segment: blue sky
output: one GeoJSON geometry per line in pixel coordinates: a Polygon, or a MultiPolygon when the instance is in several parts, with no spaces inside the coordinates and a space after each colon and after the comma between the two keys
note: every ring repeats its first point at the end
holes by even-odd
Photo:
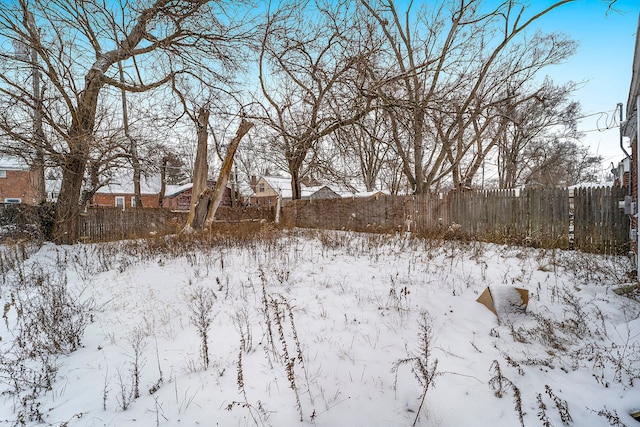
{"type": "MultiPolygon", "coordinates": [[[[581,102],[584,115],[595,114],[580,121],[580,130],[587,131],[584,141],[596,152],[605,158],[605,166],[612,160],[615,164],[624,157],[619,147],[619,128],[603,131],[609,124],[617,126],[619,113],[613,114],[618,102],[624,103],[625,112],[631,79],[632,66],[640,7],[640,0],[618,0],[614,5],[615,11],[608,10],[608,2],[600,0],[579,0],[561,7],[539,21],[538,27],[547,31],[562,31],[580,43],[577,53],[564,63],[547,69],[547,74],[557,83],[569,81],[582,82],[582,86],[575,94],[575,99],[581,102]]],[[[539,7],[538,1],[534,1],[535,7],[539,7]]],[[[550,2],[546,0],[539,5],[550,2]]]]}

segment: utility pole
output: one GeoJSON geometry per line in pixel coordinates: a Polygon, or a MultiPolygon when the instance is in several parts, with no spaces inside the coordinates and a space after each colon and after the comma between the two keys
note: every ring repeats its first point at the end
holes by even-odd
{"type": "Polygon", "coordinates": [[[35,149],[35,153],[24,153],[24,160],[26,160],[30,168],[36,172],[36,176],[33,182],[30,183],[36,191],[36,195],[38,204],[47,200],[47,190],[45,185],[44,160],[44,131],[42,130],[43,104],[43,95],[44,88],[41,88],[40,81],[41,81],[40,68],[38,65],[38,52],[35,47],[40,43],[40,31],[36,24],[33,14],[29,13],[26,18],[25,26],[31,29],[29,32],[34,34],[27,39],[12,41],[15,56],[19,62],[26,64],[27,68],[31,70],[31,104],[33,108],[32,138],[35,149]],[[30,154],[35,157],[30,158],[30,154]]]}
{"type": "MultiPolygon", "coordinates": [[[[36,150],[35,167],[37,174],[37,192],[40,203],[46,201],[45,169],[44,150],[44,134],[42,126],[43,118],[43,95],[41,91],[40,84],[41,77],[38,65],[38,59],[37,52],[31,45],[30,50],[30,56],[32,71],[33,94],[35,106],[34,111],[34,137],[36,144],[36,150]]],[[[30,15],[30,19],[33,20],[33,15],[30,15]]]]}
{"type": "Polygon", "coordinates": [[[14,40],[13,45],[16,57],[22,62],[28,65],[31,71],[32,88],[33,120],[33,142],[36,148],[34,153],[35,157],[28,164],[36,171],[37,175],[35,181],[30,184],[34,186],[37,194],[38,202],[46,201],[45,171],[44,148],[45,138],[43,128],[43,88],[41,88],[41,75],[38,63],[38,53],[35,47],[40,43],[39,30],[36,25],[34,15],[30,12],[27,17],[27,26],[32,29],[34,36],[26,40],[14,40]]]}

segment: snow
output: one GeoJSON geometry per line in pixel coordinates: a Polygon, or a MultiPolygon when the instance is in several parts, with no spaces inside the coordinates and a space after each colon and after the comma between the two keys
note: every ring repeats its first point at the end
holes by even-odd
{"type": "MultiPolygon", "coordinates": [[[[91,302],[92,318],[82,337],[82,347],[58,358],[59,368],[51,390],[39,398],[47,425],[84,426],[234,426],[238,425],[303,426],[410,426],[418,415],[417,426],[521,426],[513,389],[519,390],[524,426],[541,426],[546,416],[551,426],[612,426],[605,416],[618,416],[622,425],[636,425],[628,413],[640,410],[640,319],[640,306],[634,299],[612,292],[627,281],[625,272],[631,268],[627,258],[489,244],[423,240],[402,235],[384,236],[351,233],[291,230],[275,238],[261,235],[250,241],[222,240],[220,245],[181,243],[186,237],[89,245],[35,247],[23,268],[62,268],[70,289],[79,300],[91,302]],[[210,365],[204,370],[198,332],[192,321],[193,297],[198,289],[211,289],[215,294],[213,319],[208,338],[210,365]],[[518,304],[514,287],[529,290],[527,310],[508,310],[499,318],[475,299],[489,286],[497,303],[518,304]],[[124,411],[119,402],[131,387],[135,334],[142,336],[140,396],[124,411]],[[413,372],[419,360],[435,373],[419,413],[423,388],[413,372]],[[288,376],[282,343],[286,343],[293,373],[288,376]],[[503,388],[496,388],[497,367],[503,375],[503,388]],[[266,313],[270,314],[273,342],[269,341],[266,313]],[[237,377],[241,361],[242,389],[237,377]],[[571,421],[561,409],[564,401],[571,421]],[[241,351],[241,335],[247,351],[241,351]],[[547,407],[542,412],[538,399],[547,407]]],[[[9,393],[0,399],[0,420],[11,426],[20,407],[9,393]]],[[[11,348],[16,312],[5,305],[6,324],[0,321],[3,350],[11,348]]],[[[20,274],[9,270],[2,281],[2,304],[7,304],[20,274]]],[[[15,248],[4,245],[1,260],[10,260],[15,248]]]]}
{"type": "MultiPolygon", "coordinates": [[[[118,170],[112,180],[98,190],[97,193],[102,194],[134,194],[133,172],[129,170],[118,170]]],[[[158,194],[161,187],[161,179],[160,175],[156,175],[148,176],[142,175],[140,180],[141,194],[158,194]]],[[[166,194],[175,194],[188,188],[191,188],[192,184],[186,186],[166,185],[166,194]]]]}
{"type": "Polygon", "coordinates": [[[22,171],[29,170],[29,167],[26,162],[22,159],[18,157],[8,156],[0,156],[0,170],[18,170],[22,171]]]}
{"type": "Polygon", "coordinates": [[[169,186],[168,184],[167,188],[166,195],[170,197],[174,196],[194,187],[192,182],[181,185],[175,186],[169,186]]]}

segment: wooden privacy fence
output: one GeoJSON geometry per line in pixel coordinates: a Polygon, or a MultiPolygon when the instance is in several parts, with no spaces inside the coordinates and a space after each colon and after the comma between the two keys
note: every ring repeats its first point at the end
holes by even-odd
{"type": "MultiPolygon", "coordinates": [[[[80,216],[78,223],[79,236],[81,241],[105,241],[145,237],[152,235],[163,235],[178,232],[186,224],[187,212],[177,212],[161,208],[127,209],[123,210],[118,208],[90,208],[80,216]]],[[[216,213],[216,219],[221,221],[232,222],[254,221],[264,219],[272,221],[275,215],[274,208],[234,208],[221,206],[216,213]]]]}
{"type": "Polygon", "coordinates": [[[585,188],[575,190],[574,196],[571,200],[573,219],[574,244],[576,248],[603,253],[626,253],[629,249],[629,235],[630,221],[629,216],[624,214],[618,203],[628,194],[626,189],[617,187],[611,188],[585,188]]]}
{"type": "Polygon", "coordinates": [[[185,216],[181,213],[174,213],[165,209],[159,208],[129,209],[109,208],[92,208],[81,214],[78,223],[78,235],[81,241],[105,241],[144,237],[157,234],[168,234],[178,231],[179,224],[184,224],[185,216]]]}
{"type": "MultiPolygon", "coordinates": [[[[629,218],[617,204],[628,194],[624,188],[599,187],[573,190],[561,189],[543,189],[472,191],[406,196],[382,196],[367,198],[357,198],[300,200],[285,203],[281,212],[281,219],[285,226],[377,232],[413,231],[416,235],[473,238],[486,241],[527,244],[544,247],[572,248],[599,253],[626,253],[629,248],[629,218]]],[[[78,234],[82,241],[106,241],[178,232],[185,222],[186,213],[157,208],[134,209],[97,208],[89,209],[79,217],[78,234]]],[[[52,213],[39,207],[13,205],[0,209],[0,239],[8,237],[27,237],[41,235],[52,213]]],[[[275,220],[275,208],[240,208],[220,207],[216,215],[217,220],[233,223],[246,221],[275,220]]]]}
{"type": "Polygon", "coordinates": [[[474,238],[487,241],[522,243],[544,247],[570,248],[607,253],[622,253],[628,251],[629,218],[618,207],[618,201],[623,200],[627,190],[620,188],[600,187],[574,190],[562,189],[492,190],[405,196],[381,196],[374,198],[361,198],[314,200],[301,200],[285,203],[282,213],[283,222],[290,226],[375,232],[412,231],[420,235],[444,235],[474,238]]]}

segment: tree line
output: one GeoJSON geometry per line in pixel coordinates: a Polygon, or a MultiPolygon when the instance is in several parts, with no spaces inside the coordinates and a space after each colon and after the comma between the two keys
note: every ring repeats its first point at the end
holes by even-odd
{"type": "Polygon", "coordinates": [[[559,14],[571,0],[536,2],[449,0],[434,2],[400,2],[392,0],[286,0],[271,2],[224,0],[5,0],[0,11],[0,153],[21,156],[42,172],[59,176],[62,182],[55,210],[54,241],[73,244],[81,207],[124,166],[130,169],[137,195],[143,175],[162,174],[163,182],[193,178],[196,140],[211,146],[205,164],[222,163],[238,124],[253,124],[246,140],[235,153],[235,167],[243,177],[274,170],[289,174],[294,198],[301,197],[301,182],[317,176],[343,184],[398,193],[424,194],[442,189],[477,187],[486,168],[496,171],[495,187],[508,188],[524,185],[568,185],[581,180],[600,162],[581,143],[576,124],[581,106],[570,98],[577,83],[552,81],[542,75],[546,67],[564,61],[575,52],[576,42],[560,32],[541,32],[535,24],[547,14],[559,14]]]}

